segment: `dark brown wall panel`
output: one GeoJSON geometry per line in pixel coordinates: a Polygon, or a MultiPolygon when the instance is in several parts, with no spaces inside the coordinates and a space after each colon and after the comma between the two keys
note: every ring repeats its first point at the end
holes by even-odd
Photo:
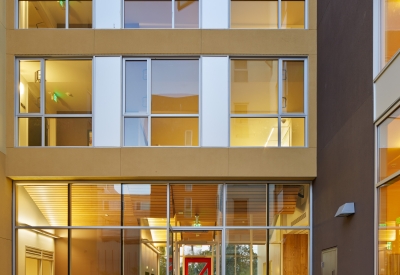
{"type": "Polygon", "coordinates": [[[372,0],[339,1],[319,0],[318,5],[318,88],[318,121],[317,178],[313,185],[313,230],[313,274],[321,274],[321,250],[338,246],[338,267],[337,274],[369,275],[374,273],[374,162],[373,107],[372,56],[372,0]],[[346,218],[333,218],[338,207],[347,202],[355,202],[356,214],[346,218]]]}

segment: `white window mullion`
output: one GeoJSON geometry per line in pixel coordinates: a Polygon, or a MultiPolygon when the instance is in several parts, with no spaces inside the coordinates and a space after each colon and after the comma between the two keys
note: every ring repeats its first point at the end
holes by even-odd
{"type": "Polygon", "coordinates": [[[46,60],[42,59],[41,61],[41,65],[40,70],[41,68],[40,87],[40,113],[42,117],[42,131],[41,146],[45,146],[45,134],[46,124],[45,126],[46,121],[45,116],[44,118],[45,112],[45,97],[46,93],[45,89],[46,89],[45,85],[46,81],[46,73],[45,64],[46,60]]]}
{"type": "Polygon", "coordinates": [[[151,59],[147,59],[147,102],[148,104],[147,108],[148,128],[148,138],[147,145],[150,146],[151,146],[151,107],[152,84],[151,86],[152,72],[151,59]]]}
{"type": "Polygon", "coordinates": [[[68,29],[69,29],[69,0],[66,0],[65,15],[65,28],[68,29]]]}
{"type": "Polygon", "coordinates": [[[282,26],[281,22],[282,18],[281,13],[282,8],[281,5],[281,0],[278,0],[278,29],[281,29],[281,24],[282,26]]]}
{"type": "Polygon", "coordinates": [[[279,59],[278,62],[278,126],[278,147],[281,147],[281,122],[282,106],[282,102],[283,96],[282,98],[283,92],[282,93],[283,71],[283,63],[282,59],[279,59]]]}
{"type": "Polygon", "coordinates": [[[172,28],[175,28],[175,17],[174,19],[175,15],[174,17],[175,5],[175,0],[172,0],[172,28]]]}

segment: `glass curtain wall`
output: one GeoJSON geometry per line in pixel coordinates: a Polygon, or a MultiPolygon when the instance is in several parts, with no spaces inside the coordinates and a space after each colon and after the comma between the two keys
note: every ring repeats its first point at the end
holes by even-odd
{"type": "Polygon", "coordinates": [[[381,42],[382,46],[381,57],[381,68],[383,68],[386,64],[394,55],[400,47],[400,1],[396,0],[381,0],[381,42]]]}
{"type": "Polygon", "coordinates": [[[289,271],[304,275],[309,274],[310,210],[310,189],[308,184],[296,183],[267,184],[263,183],[234,184],[216,183],[121,183],[107,182],[73,183],[56,182],[47,184],[37,183],[15,183],[15,274],[22,275],[82,274],[129,275],[171,274],[184,275],[213,274],[260,275],[267,274],[282,275],[289,271]]]}

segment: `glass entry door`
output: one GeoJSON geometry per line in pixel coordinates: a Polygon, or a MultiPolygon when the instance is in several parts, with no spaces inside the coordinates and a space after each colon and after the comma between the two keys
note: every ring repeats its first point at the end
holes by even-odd
{"type": "Polygon", "coordinates": [[[220,275],[221,265],[221,231],[217,230],[180,230],[178,231],[174,231],[174,275],[220,275]]]}

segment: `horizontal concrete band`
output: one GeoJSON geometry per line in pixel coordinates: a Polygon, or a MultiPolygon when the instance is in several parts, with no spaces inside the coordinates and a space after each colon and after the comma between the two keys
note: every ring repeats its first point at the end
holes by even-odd
{"type": "Polygon", "coordinates": [[[7,148],[6,161],[6,176],[13,179],[60,179],[64,178],[73,179],[116,179],[120,178],[129,179],[178,179],[182,178],[189,179],[254,179],[312,179],[316,177],[316,148],[177,148],[156,148],[7,148]]]}
{"type": "Polygon", "coordinates": [[[203,29],[191,30],[99,30],[31,29],[26,30],[7,30],[6,50],[9,55],[108,55],[155,55],[159,54],[178,55],[200,55],[205,54],[228,55],[295,55],[304,56],[316,54],[316,30],[207,30],[203,29]]]}

